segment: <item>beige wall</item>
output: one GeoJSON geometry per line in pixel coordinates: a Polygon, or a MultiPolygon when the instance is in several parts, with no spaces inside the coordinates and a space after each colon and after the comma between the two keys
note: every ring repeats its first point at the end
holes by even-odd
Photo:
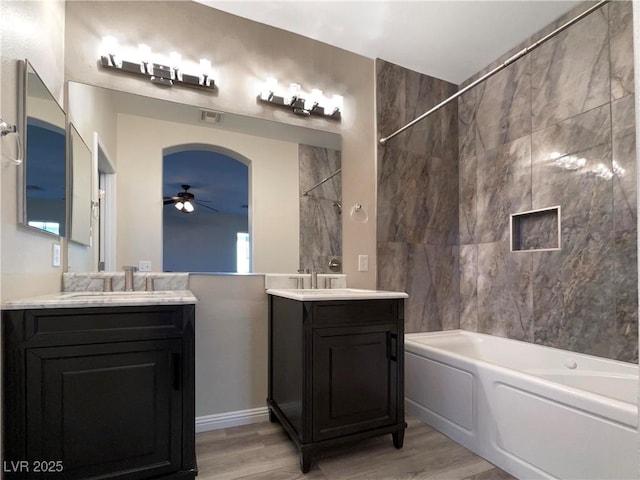
{"type": "Polygon", "coordinates": [[[375,177],[374,61],[297,35],[245,20],[192,2],[91,2],[75,1],[67,3],[67,47],[66,78],[71,80],[178,102],[331,131],[343,136],[343,203],[347,213],[356,202],[362,204],[369,214],[369,221],[365,224],[350,221],[349,215],[345,215],[343,228],[344,270],[348,275],[350,286],[375,288],[375,177]],[[98,69],[97,61],[101,39],[104,35],[115,35],[121,45],[136,45],[144,40],[155,51],[167,53],[178,48],[185,61],[210,58],[219,73],[219,90],[217,95],[179,87],[164,89],[139,79],[98,69]],[[267,107],[256,102],[255,83],[271,74],[285,83],[296,81],[304,86],[319,88],[328,93],[342,93],[345,98],[343,121],[339,123],[313,118],[300,118],[286,111],[267,107]],[[357,272],[357,254],[370,255],[370,272],[357,272]]]}
{"type": "Polygon", "coordinates": [[[267,394],[267,331],[267,297],[264,292],[264,275],[190,275],[190,289],[199,299],[196,309],[196,413],[197,417],[264,407],[267,394]]]}
{"type": "MultiPolygon", "coordinates": [[[[65,13],[64,3],[57,1],[37,2],[3,1],[0,5],[0,13],[1,95],[1,117],[10,124],[17,124],[18,87],[17,60],[28,59],[55,97],[62,103],[63,97],[65,13]]],[[[17,168],[4,156],[15,157],[13,137],[2,138],[2,161],[0,166],[1,196],[1,277],[0,298],[4,300],[59,291],[62,268],[51,266],[53,244],[58,242],[57,238],[17,226],[17,168]]]]}
{"type": "Polygon", "coordinates": [[[253,270],[257,272],[292,273],[299,269],[298,144],[274,140],[211,128],[118,114],[117,220],[118,224],[117,265],[138,265],[139,260],[151,260],[154,271],[162,271],[162,203],[163,149],[186,144],[202,144],[220,147],[236,152],[250,161],[250,201],[252,205],[250,222],[253,245],[253,270]]]}

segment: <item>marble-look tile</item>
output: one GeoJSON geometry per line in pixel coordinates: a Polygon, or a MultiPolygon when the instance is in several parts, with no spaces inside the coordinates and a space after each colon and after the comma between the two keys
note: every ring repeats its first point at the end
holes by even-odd
{"type": "Polygon", "coordinates": [[[342,256],[342,231],[341,196],[342,189],[341,174],[337,175],[312,191],[306,196],[301,195],[306,191],[341,168],[341,151],[306,145],[299,145],[300,216],[300,268],[315,269],[322,272],[328,272],[328,258],[342,256]]]}
{"type": "MultiPolygon", "coordinates": [[[[529,68],[530,60],[526,57],[521,59],[474,88],[475,113],[471,115],[465,112],[465,133],[465,137],[474,136],[474,151],[476,155],[517,139],[531,132],[531,84],[529,68]]],[[[472,105],[466,104],[464,110],[472,105]]]]}
{"type": "Polygon", "coordinates": [[[589,111],[532,134],[532,208],[537,209],[561,204],[562,224],[570,223],[576,227],[610,231],[612,227],[612,181],[610,177],[612,168],[611,155],[611,128],[610,109],[608,105],[589,111]]]}
{"type": "Polygon", "coordinates": [[[608,341],[610,348],[607,357],[629,362],[638,362],[638,280],[637,233],[635,228],[631,230],[622,230],[614,232],[614,247],[613,286],[615,298],[615,330],[612,337],[608,341]]]}
{"type": "Polygon", "coordinates": [[[511,253],[507,241],[478,244],[478,273],[477,286],[478,308],[478,326],[477,331],[524,341],[533,341],[533,292],[531,278],[531,253],[511,253]]]}
{"type": "MultiPolygon", "coordinates": [[[[376,105],[377,127],[381,136],[386,136],[395,131],[404,125],[406,116],[404,112],[407,94],[405,69],[392,63],[377,59],[375,63],[376,67],[376,105]]],[[[406,142],[406,133],[401,133],[395,140],[394,144],[406,142]]]]}
{"type": "Polygon", "coordinates": [[[633,44],[632,1],[615,1],[608,4],[609,14],[610,47],[611,79],[611,100],[621,98],[634,92],[634,75],[633,44]]]}
{"type": "Polygon", "coordinates": [[[529,135],[500,147],[477,156],[477,213],[476,238],[478,243],[489,243],[509,239],[509,214],[531,210],[531,140],[529,135]]]}
{"type": "Polygon", "coordinates": [[[459,328],[471,331],[477,331],[478,327],[478,300],[477,291],[478,269],[478,245],[460,245],[459,271],[460,291],[460,315],[459,328]]]}
{"type": "Polygon", "coordinates": [[[532,115],[532,130],[536,131],[608,102],[610,97],[608,15],[607,7],[603,7],[583,19],[578,23],[553,38],[529,54],[531,59],[532,115]]]}
{"type": "Polygon", "coordinates": [[[475,127],[477,123],[475,119],[478,111],[477,104],[477,89],[473,88],[465,93],[458,97],[458,149],[460,158],[468,158],[476,155],[476,134],[475,127]]]}
{"type": "MultiPolygon", "coordinates": [[[[382,136],[388,135],[421,115],[457,91],[457,86],[448,82],[401,67],[379,59],[376,61],[377,79],[377,90],[378,128],[382,136]]],[[[454,100],[451,105],[435,112],[396,137],[388,143],[411,152],[455,160],[457,153],[457,122],[454,117],[458,105],[454,100]]]]}
{"type": "Polygon", "coordinates": [[[456,245],[458,240],[458,173],[456,161],[448,161],[435,157],[429,157],[399,150],[392,145],[379,150],[380,160],[378,179],[378,218],[377,227],[378,241],[396,241],[403,242],[456,245]]]}
{"type": "Polygon", "coordinates": [[[613,175],[613,193],[614,225],[615,230],[636,228],[637,222],[637,186],[636,173],[637,169],[636,150],[634,95],[629,95],[611,103],[612,121],[612,138],[613,160],[612,167],[613,175]]]}
{"type": "Polygon", "coordinates": [[[611,348],[617,341],[615,333],[613,259],[613,240],[611,231],[601,232],[586,228],[577,228],[564,226],[562,230],[562,250],[552,252],[540,252],[533,254],[533,274],[535,342],[544,345],[606,357],[610,354],[611,348]]]}
{"type": "Polygon", "coordinates": [[[477,161],[476,157],[468,157],[459,159],[459,245],[472,244],[476,242],[477,205],[477,161]]]}
{"type": "Polygon", "coordinates": [[[431,245],[390,242],[378,242],[378,289],[404,291],[409,294],[405,309],[405,332],[415,332],[454,329],[459,327],[458,294],[459,287],[458,270],[458,247],[442,245],[431,245]]]}

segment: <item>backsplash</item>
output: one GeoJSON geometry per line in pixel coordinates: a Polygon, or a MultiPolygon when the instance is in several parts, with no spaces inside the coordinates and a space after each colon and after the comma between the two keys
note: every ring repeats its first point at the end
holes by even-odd
{"type": "MultiPolygon", "coordinates": [[[[103,291],[103,279],[112,277],[112,283],[113,291],[124,291],[124,272],[94,272],[92,273],[63,273],[63,291],[93,291],[98,292],[103,291]]],[[[159,291],[176,290],[189,290],[189,273],[149,272],[136,272],[134,275],[134,290],[139,291],[145,290],[147,277],[153,277],[155,280],[155,290],[159,291]]]]}

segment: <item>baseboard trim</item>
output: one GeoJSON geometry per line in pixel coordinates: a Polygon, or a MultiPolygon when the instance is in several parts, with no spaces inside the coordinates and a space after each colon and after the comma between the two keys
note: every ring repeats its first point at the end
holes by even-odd
{"type": "Polygon", "coordinates": [[[255,423],[267,421],[269,417],[268,411],[268,407],[260,407],[258,408],[228,412],[198,417],[196,417],[195,424],[196,433],[255,423]]]}

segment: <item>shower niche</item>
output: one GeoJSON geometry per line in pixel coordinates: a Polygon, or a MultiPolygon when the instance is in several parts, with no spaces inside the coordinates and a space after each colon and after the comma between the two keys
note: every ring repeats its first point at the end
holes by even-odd
{"type": "Polygon", "coordinates": [[[510,216],[510,243],[512,252],[527,251],[549,251],[560,250],[561,242],[561,209],[559,205],[547,208],[534,210],[512,214],[510,216]]]}

